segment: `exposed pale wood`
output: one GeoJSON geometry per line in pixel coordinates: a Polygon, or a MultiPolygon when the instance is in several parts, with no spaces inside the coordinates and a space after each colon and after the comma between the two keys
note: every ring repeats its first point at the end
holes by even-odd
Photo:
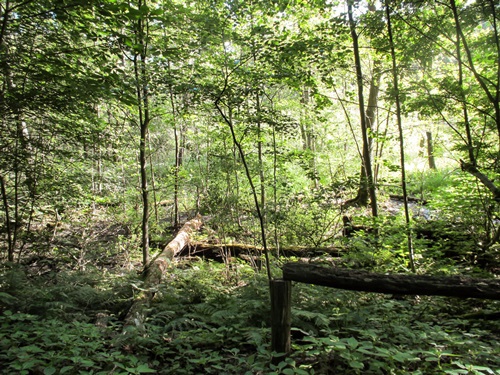
{"type": "Polygon", "coordinates": [[[494,279],[478,279],[459,276],[442,276],[395,274],[388,275],[356,270],[337,268],[328,268],[312,264],[294,263],[288,263],[283,266],[283,279],[343,289],[391,294],[435,295],[464,298],[475,298],[500,300],[500,280],[494,279]]]}
{"type": "Polygon", "coordinates": [[[137,293],[133,303],[124,320],[124,326],[142,326],[145,318],[145,308],[154,296],[155,290],[162,281],[166,270],[174,257],[181,252],[183,248],[189,244],[192,233],[198,230],[202,226],[201,216],[197,217],[185,223],[173,240],[167,244],[161,253],[148,265],[144,271],[143,276],[144,281],[142,286],[136,287],[137,293]]]}

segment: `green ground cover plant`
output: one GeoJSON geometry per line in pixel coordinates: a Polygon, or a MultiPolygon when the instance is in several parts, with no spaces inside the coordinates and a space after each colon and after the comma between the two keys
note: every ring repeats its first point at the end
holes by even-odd
{"type": "MultiPolygon", "coordinates": [[[[271,362],[269,318],[269,296],[266,276],[242,262],[237,262],[229,274],[225,264],[200,260],[178,268],[172,268],[166,281],[156,292],[156,296],[149,308],[149,318],[142,326],[122,327],[121,316],[138,282],[135,273],[102,277],[98,272],[68,272],[54,280],[29,279],[24,268],[2,268],[2,309],[0,317],[0,367],[5,374],[137,374],[146,373],[169,374],[327,374],[342,373],[365,374],[499,374],[500,368],[498,341],[500,330],[499,322],[463,317],[470,311],[497,311],[498,303],[460,300],[440,297],[402,297],[344,291],[304,284],[295,284],[293,288],[292,355],[276,364],[271,362]],[[22,287],[12,288],[12,284],[23,280],[22,287]],[[104,315],[106,324],[99,323],[104,315]]],[[[274,261],[275,272],[279,271],[279,263],[274,261]]]]}

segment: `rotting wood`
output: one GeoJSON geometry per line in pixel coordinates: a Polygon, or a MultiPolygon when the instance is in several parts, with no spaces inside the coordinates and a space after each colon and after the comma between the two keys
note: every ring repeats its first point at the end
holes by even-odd
{"type": "Polygon", "coordinates": [[[291,338],[290,334],[291,326],[291,281],[280,279],[270,280],[271,304],[271,331],[272,335],[271,346],[272,351],[279,353],[275,356],[273,356],[273,363],[276,364],[283,360],[283,356],[288,354],[291,349],[291,338]]]}
{"type": "MultiPolygon", "coordinates": [[[[260,255],[263,251],[262,248],[250,245],[238,243],[222,244],[212,244],[200,242],[190,243],[189,249],[186,248],[180,255],[191,255],[204,256],[211,259],[216,259],[221,257],[220,251],[225,250],[230,252],[231,256],[240,257],[244,254],[260,255]]],[[[317,256],[327,254],[333,257],[340,257],[343,253],[343,249],[338,247],[316,247],[293,246],[289,247],[281,247],[280,250],[281,255],[286,256],[295,256],[299,257],[312,256],[317,256]]],[[[276,252],[274,248],[270,247],[269,250],[271,253],[276,252]]]]}
{"type": "Polygon", "coordinates": [[[162,282],[164,274],[173,258],[181,252],[183,248],[189,244],[191,235],[199,229],[202,224],[201,218],[198,214],[195,218],[185,223],[179,231],[175,238],[167,244],[163,250],[145,269],[143,273],[143,283],[141,287],[136,286],[137,293],[133,303],[128,312],[124,320],[124,327],[131,326],[141,327],[145,318],[145,308],[154,296],[157,286],[162,282]]]}
{"type": "Polygon", "coordinates": [[[500,280],[494,279],[481,279],[458,276],[442,276],[395,274],[388,275],[356,270],[337,268],[328,268],[312,264],[294,263],[288,263],[283,266],[283,279],[288,280],[342,289],[390,294],[427,295],[434,295],[463,298],[476,298],[496,300],[500,300],[500,280]]]}

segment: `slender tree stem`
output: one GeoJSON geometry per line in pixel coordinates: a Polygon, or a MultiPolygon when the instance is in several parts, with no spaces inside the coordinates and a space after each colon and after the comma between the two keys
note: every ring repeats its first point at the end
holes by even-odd
{"type": "Polygon", "coordinates": [[[254,202],[259,220],[260,225],[262,242],[266,264],[267,274],[269,280],[273,280],[270,268],[270,263],[268,251],[266,238],[264,218],[262,214],[259,202],[259,198],[249,169],[243,149],[240,143],[237,139],[232,121],[226,116],[220,105],[221,98],[227,87],[227,80],[226,80],[224,88],[219,96],[215,101],[215,106],[218,111],[226,124],[227,124],[230,130],[232,137],[233,142],[236,146],[238,150],[248,181],[250,185],[254,202]]]}
{"type": "Polygon", "coordinates": [[[352,0],[347,0],[348,10],[348,15],[349,23],[353,45],[358,91],[358,95],[360,118],[363,141],[363,163],[366,173],[366,185],[367,183],[371,202],[372,216],[377,218],[378,212],[376,194],[373,177],[369,144],[369,138],[368,134],[364,104],[363,87],[363,78],[361,66],[361,61],[359,51],[358,37],[355,26],[355,22],[353,16],[353,11],[352,0]]]}
{"type": "Polygon", "coordinates": [[[387,22],[387,28],[389,37],[392,65],[393,84],[395,93],[396,111],[397,122],[399,137],[401,172],[401,181],[403,196],[405,218],[407,229],[407,242],[410,266],[412,272],[416,272],[414,261],[414,257],[412,241],[412,235],[411,231],[406,180],[405,158],[404,151],[404,140],[402,126],[401,110],[399,88],[397,64],[393,37],[389,4],[389,0],[385,0],[385,7],[387,22]]]}

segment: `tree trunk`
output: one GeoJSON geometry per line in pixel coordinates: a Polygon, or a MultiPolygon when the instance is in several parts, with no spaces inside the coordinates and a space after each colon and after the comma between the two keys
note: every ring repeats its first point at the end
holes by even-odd
{"type": "MultiPolygon", "coordinates": [[[[461,103],[466,133],[467,145],[469,160],[475,167],[477,164],[473,144],[471,128],[469,118],[467,103],[463,85],[463,63],[461,55],[461,29],[458,12],[456,5],[454,0],[450,0],[450,6],[452,10],[454,18],[456,34],[456,53],[458,65],[458,81],[459,99],[461,103]]],[[[429,133],[427,133],[428,147],[429,150],[429,133]]],[[[429,157],[429,166],[431,162],[430,155],[429,157]]]]}
{"type": "Polygon", "coordinates": [[[8,262],[14,262],[14,251],[13,232],[12,234],[13,229],[11,225],[10,212],[9,204],[8,203],[8,199],[5,186],[5,182],[4,178],[2,174],[0,174],[0,191],[2,196],[2,200],[4,207],[4,211],[6,220],[5,222],[7,234],[8,247],[7,251],[8,257],[8,262]]]}
{"type": "Polygon", "coordinates": [[[427,148],[427,153],[429,168],[435,170],[436,168],[433,145],[432,133],[429,131],[426,132],[427,148]]]}
{"type": "Polygon", "coordinates": [[[309,173],[309,178],[313,180],[314,186],[317,189],[319,184],[316,163],[316,141],[310,113],[312,112],[310,105],[310,95],[309,88],[305,87],[302,90],[301,104],[303,105],[301,112],[300,128],[301,132],[303,146],[303,150],[307,152],[309,173]]]}
{"type": "MultiPolygon", "coordinates": [[[[368,131],[368,148],[371,158],[373,151],[373,139],[372,135],[376,125],[377,121],[377,107],[380,82],[382,75],[381,68],[381,64],[379,60],[375,60],[373,64],[372,76],[370,82],[370,86],[367,106],[366,111],[366,124],[368,131]]],[[[361,181],[367,181],[367,175],[365,167],[363,162],[362,167],[361,176],[361,181]]],[[[366,200],[369,196],[368,186],[364,185],[365,191],[366,200]]],[[[376,173],[374,173],[373,179],[375,184],[376,178],[376,173]]],[[[367,204],[367,200],[365,204],[367,204]]]]}
{"type": "Polygon", "coordinates": [[[172,110],[174,130],[174,150],[175,154],[174,177],[174,201],[173,224],[174,228],[178,228],[180,219],[179,210],[179,181],[180,159],[180,151],[179,136],[177,127],[175,103],[173,93],[172,87],[170,87],[170,98],[172,110]]]}
{"type": "Polygon", "coordinates": [[[363,85],[363,77],[361,67],[361,61],[359,51],[358,36],[355,27],[355,22],[353,16],[353,6],[351,0],[347,0],[349,24],[352,38],[355,64],[357,81],[360,118],[361,129],[363,138],[362,161],[367,177],[361,176],[360,193],[362,194],[365,188],[369,195],[371,203],[372,214],[374,217],[378,216],[378,210],[377,205],[376,192],[373,180],[372,166],[370,152],[370,145],[366,115],[364,106],[363,85]]]}
{"type": "MultiPolygon", "coordinates": [[[[146,63],[147,53],[147,28],[145,19],[139,18],[135,27],[135,34],[136,44],[142,46],[141,54],[135,54],[133,59],[137,101],[138,105],[140,134],[139,155],[139,162],[142,204],[143,204],[141,229],[142,233],[141,244],[143,256],[143,265],[146,266],[149,262],[149,198],[147,168],[147,138],[150,120],[148,79],[146,63]]],[[[139,0],[138,7],[144,6],[142,0],[139,0]]]]}
{"type": "Polygon", "coordinates": [[[297,263],[288,263],[283,266],[283,279],[288,280],[342,289],[390,294],[435,295],[464,298],[476,298],[500,300],[500,280],[492,279],[476,279],[459,276],[444,277],[440,276],[397,274],[389,275],[349,269],[327,268],[317,265],[297,263]]]}
{"type": "Polygon", "coordinates": [[[406,179],[405,159],[404,146],[404,140],[401,113],[401,104],[399,90],[399,78],[397,66],[393,35],[392,29],[390,12],[388,0],[385,0],[385,7],[387,22],[387,28],[389,37],[392,67],[393,84],[395,93],[396,112],[398,132],[399,134],[400,156],[401,178],[401,183],[403,198],[405,218],[407,237],[407,245],[409,258],[409,262],[412,272],[415,272],[415,267],[413,249],[409,210],[408,203],[408,199],[406,179]]]}
{"type": "Polygon", "coordinates": [[[487,79],[478,72],[472,56],[472,52],[460,24],[457,19],[458,13],[455,0],[450,0],[450,6],[454,14],[456,31],[462,43],[467,58],[468,66],[458,61],[459,65],[466,66],[470,71],[492,105],[495,113],[494,119],[497,131],[497,140],[500,144],[500,81],[500,42],[497,24],[496,20],[498,19],[496,11],[495,2],[492,0],[487,1],[490,5],[492,14],[492,22],[494,47],[497,59],[496,60],[497,65],[490,69],[494,69],[498,72],[496,82],[492,85],[490,85],[487,79]],[[494,92],[490,91],[491,86],[495,88],[494,92]]]}
{"type": "Polygon", "coordinates": [[[476,177],[493,195],[495,201],[500,202],[500,188],[497,187],[493,180],[492,180],[478,169],[476,166],[470,163],[467,163],[461,160],[460,162],[462,170],[467,172],[476,177]]]}
{"type": "MultiPolygon", "coordinates": [[[[199,242],[191,243],[190,254],[193,256],[201,256],[210,259],[216,259],[221,258],[221,249],[224,249],[232,254],[232,256],[246,258],[249,254],[253,254],[259,257],[262,253],[262,248],[257,246],[239,243],[227,243],[214,244],[199,242]]],[[[309,258],[317,256],[322,256],[327,254],[331,257],[341,257],[344,253],[343,249],[335,247],[316,247],[294,246],[286,246],[279,249],[281,254],[286,257],[294,257],[309,258]]],[[[277,247],[269,247],[269,251],[276,251],[277,247]]]]}

